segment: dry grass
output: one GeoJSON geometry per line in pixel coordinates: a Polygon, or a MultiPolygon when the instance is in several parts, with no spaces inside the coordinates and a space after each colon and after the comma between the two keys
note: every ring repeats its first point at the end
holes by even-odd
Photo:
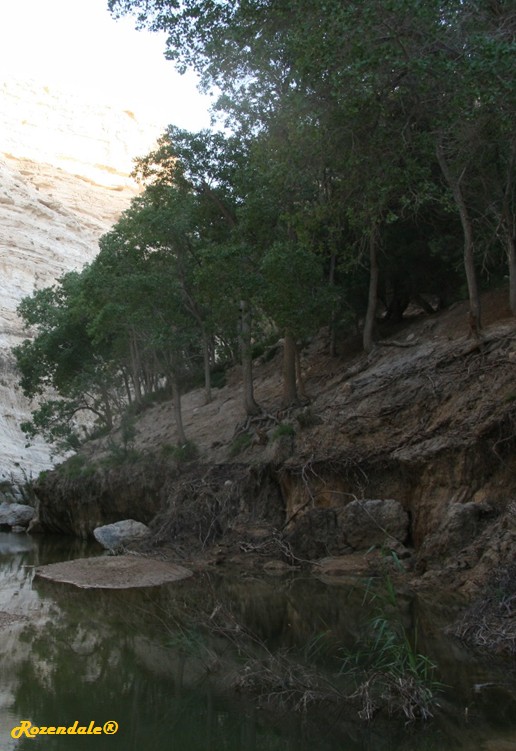
{"type": "Polygon", "coordinates": [[[482,597],[473,604],[450,630],[452,634],[470,646],[501,655],[516,656],[516,562],[496,573],[487,584],[482,597]]]}

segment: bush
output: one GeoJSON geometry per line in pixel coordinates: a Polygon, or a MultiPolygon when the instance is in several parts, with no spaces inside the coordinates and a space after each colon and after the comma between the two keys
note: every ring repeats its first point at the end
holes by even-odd
{"type": "Polygon", "coordinates": [[[293,437],[295,436],[295,429],[293,425],[289,423],[280,423],[274,431],[272,437],[272,441],[278,440],[284,436],[293,437]]]}
{"type": "Polygon", "coordinates": [[[340,673],[354,678],[356,689],[352,698],[360,700],[359,717],[370,720],[379,709],[386,709],[389,715],[402,715],[409,721],[432,718],[432,707],[436,702],[436,693],[443,686],[433,677],[437,666],[427,657],[417,651],[417,635],[411,640],[398,614],[399,610],[396,595],[391,581],[387,576],[385,593],[374,596],[381,601],[377,613],[366,626],[363,637],[352,651],[345,653],[340,673]]]}
{"type": "Polygon", "coordinates": [[[198,457],[199,451],[196,445],[193,441],[187,441],[186,443],[178,445],[163,444],[161,448],[161,453],[163,457],[170,458],[179,463],[184,463],[192,461],[198,457]]]}
{"type": "Polygon", "coordinates": [[[249,448],[252,442],[252,435],[248,432],[244,432],[234,438],[230,446],[229,451],[229,456],[232,457],[236,456],[244,451],[249,448]]]}
{"type": "MultiPolygon", "coordinates": [[[[58,471],[62,474],[71,479],[88,476],[94,474],[97,466],[82,454],[75,454],[58,466],[58,471]]],[[[44,479],[47,473],[40,473],[40,479],[44,479]]]]}
{"type": "Polygon", "coordinates": [[[131,464],[141,460],[144,456],[143,453],[134,448],[129,448],[112,441],[110,441],[108,445],[109,454],[101,460],[102,466],[108,469],[126,464],[131,464]]]}

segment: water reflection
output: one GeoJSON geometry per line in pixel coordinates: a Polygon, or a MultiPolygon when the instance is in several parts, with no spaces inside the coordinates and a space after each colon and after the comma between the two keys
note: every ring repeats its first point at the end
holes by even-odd
{"type": "Polygon", "coordinates": [[[14,554],[27,552],[33,550],[34,546],[34,542],[32,537],[26,534],[15,534],[3,532],[0,532],[0,557],[7,556],[11,556],[14,554]]]}
{"type": "Polygon", "coordinates": [[[514,685],[503,672],[475,660],[455,642],[445,640],[436,621],[435,604],[400,598],[403,619],[408,625],[418,619],[421,639],[428,651],[444,666],[443,679],[454,687],[444,699],[447,708],[440,719],[422,728],[389,723],[366,726],[356,721],[349,707],[328,705],[302,722],[285,708],[266,713],[257,709],[255,701],[227,690],[247,656],[237,634],[251,632],[258,637],[252,648],[257,659],[267,650],[288,649],[301,660],[318,663],[321,670],[334,670],[336,654],[343,645],[351,647],[364,626],[364,593],[361,587],[332,586],[301,577],[291,579],[253,578],[237,573],[233,576],[204,576],[149,590],[109,591],[82,590],[33,578],[34,565],[100,553],[98,547],[62,538],[33,540],[27,536],[0,534],[2,640],[0,703],[0,748],[5,751],[38,747],[50,751],[75,748],[100,750],[152,749],[158,751],[337,751],[444,751],[459,748],[492,751],[487,744],[497,738],[507,739],[515,732],[514,685]],[[115,736],[84,736],[80,742],[68,736],[10,739],[9,730],[24,718],[38,725],[102,724],[114,719],[121,727],[115,736]],[[205,629],[205,623],[227,623],[227,629],[205,629]],[[474,683],[493,684],[475,692],[474,683]]]}

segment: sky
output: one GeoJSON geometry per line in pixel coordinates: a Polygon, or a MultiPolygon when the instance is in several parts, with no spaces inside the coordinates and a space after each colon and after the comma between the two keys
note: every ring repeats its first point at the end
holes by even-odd
{"type": "Polygon", "coordinates": [[[0,0],[0,78],[14,76],[19,79],[28,79],[75,93],[89,101],[118,105],[166,126],[172,124],[192,130],[208,127],[210,121],[208,111],[210,100],[197,92],[194,74],[178,75],[172,63],[164,59],[165,36],[136,30],[131,16],[115,21],[107,10],[107,0],[0,0]]]}

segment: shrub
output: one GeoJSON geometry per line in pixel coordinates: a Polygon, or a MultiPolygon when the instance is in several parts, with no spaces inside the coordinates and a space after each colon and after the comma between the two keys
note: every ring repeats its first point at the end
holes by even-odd
{"type": "Polygon", "coordinates": [[[252,435],[248,432],[244,432],[235,437],[232,442],[229,449],[229,456],[233,457],[241,453],[247,449],[251,445],[252,441],[252,435]]]}
{"type": "MultiPolygon", "coordinates": [[[[58,471],[67,477],[72,479],[89,475],[94,474],[96,470],[96,465],[85,456],[81,454],[75,454],[58,466],[58,471]]],[[[40,479],[44,479],[45,473],[40,473],[40,479]]]]}
{"type": "Polygon", "coordinates": [[[295,429],[293,425],[289,423],[280,423],[274,431],[272,437],[272,441],[277,440],[283,437],[283,436],[294,437],[295,433],[295,429]]]}
{"type": "Polygon", "coordinates": [[[417,635],[411,640],[400,618],[396,595],[391,580],[386,578],[386,592],[379,596],[380,604],[376,614],[366,626],[363,637],[352,651],[345,653],[340,673],[354,678],[356,689],[351,698],[360,700],[359,716],[370,721],[378,709],[386,709],[389,715],[401,715],[410,721],[432,718],[432,707],[436,702],[436,694],[442,686],[434,677],[436,666],[428,657],[420,653],[417,648],[417,635]]]}
{"type": "Polygon", "coordinates": [[[198,447],[196,445],[193,441],[187,441],[186,443],[177,445],[163,444],[161,448],[161,455],[167,458],[170,458],[179,463],[183,463],[191,461],[198,457],[199,453],[198,447]]]}

